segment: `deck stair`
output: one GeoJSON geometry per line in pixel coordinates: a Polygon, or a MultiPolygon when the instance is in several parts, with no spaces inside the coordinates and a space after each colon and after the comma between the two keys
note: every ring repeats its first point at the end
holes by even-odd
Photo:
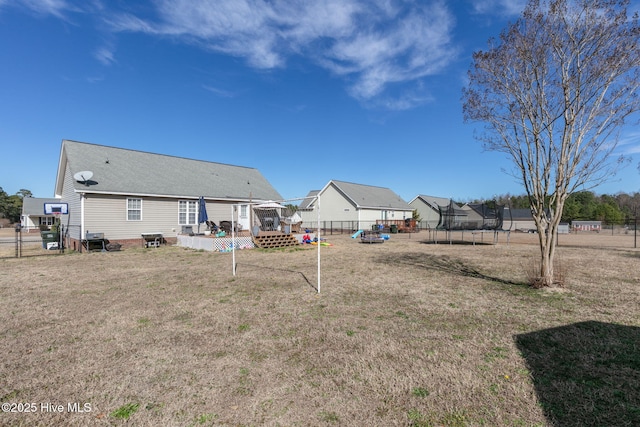
{"type": "Polygon", "coordinates": [[[296,246],[300,244],[294,235],[289,234],[285,234],[281,232],[260,232],[257,236],[253,236],[253,240],[257,248],[278,248],[285,247],[296,246]]]}

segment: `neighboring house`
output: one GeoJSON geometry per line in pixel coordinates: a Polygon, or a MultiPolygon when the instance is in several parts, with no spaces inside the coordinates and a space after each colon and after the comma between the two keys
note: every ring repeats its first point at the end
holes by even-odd
{"type": "Polygon", "coordinates": [[[400,221],[412,218],[413,208],[398,195],[388,188],[332,180],[327,183],[323,189],[311,191],[299,206],[298,213],[306,224],[317,223],[317,207],[319,201],[320,207],[320,221],[328,227],[328,223],[333,222],[332,226],[338,226],[339,223],[343,223],[343,227],[362,229],[368,229],[378,221],[400,221]]]}
{"type": "Polygon", "coordinates": [[[440,215],[440,208],[441,206],[444,210],[452,204],[456,210],[461,208],[448,198],[437,197],[425,195],[418,195],[408,203],[411,207],[417,211],[421,218],[420,227],[430,229],[435,229],[440,223],[441,218],[440,215]]]}
{"type": "Polygon", "coordinates": [[[534,231],[538,231],[530,209],[510,209],[506,206],[503,212],[503,230],[510,231],[521,231],[525,232],[534,231]]]}
{"type": "Polygon", "coordinates": [[[281,195],[276,191],[257,169],[183,158],[67,140],[62,140],[54,195],[69,204],[69,232],[74,244],[88,232],[103,233],[106,239],[126,245],[141,244],[141,233],[161,233],[166,240],[173,241],[184,226],[192,226],[195,232],[198,226],[198,198],[204,196],[209,220],[219,225],[221,221],[236,220],[241,227],[249,229],[249,203],[282,199],[281,195]],[[232,215],[233,205],[238,208],[232,215]]]}
{"type": "Polygon", "coordinates": [[[591,231],[600,232],[602,228],[602,221],[571,221],[571,229],[575,231],[591,231]]]}
{"type": "MultiPolygon", "coordinates": [[[[508,231],[537,232],[537,227],[530,208],[515,209],[511,209],[507,207],[504,207],[503,212],[503,223],[502,230],[508,231]]],[[[560,223],[558,229],[558,233],[563,234],[568,233],[568,224],[564,223],[560,223]]],[[[550,217],[550,211],[547,211],[547,217],[550,217]]]]}
{"type": "Polygon", "coordinates": [[[460,225],[460,229],[469,230],[502,230],[506,227],[510,226],[509,222],[504,222],[505,217],[504,216],[506,210],[503,205],[497,205],[494,203],[466,203],[461,209],[468,214],[465,219],[460,225]]]}
{"type": "Polygon", "coordinates": [[[44,198],[24,197],[22,201],[21,228],[26,231],[39,230],[41,226],[49,228],[53,225],[56,220],[56,215],[45,215],[44,208],[45,203],[60,203],[61,199],[49,198],[44,198]]]}
{"type": "Polygon", "coordinates": [[[307,195],[302,201],[299,206],[297,210],[306,211],[312,211],[313,209],[313,205],[320,190],[311,190],[307,195]]]}

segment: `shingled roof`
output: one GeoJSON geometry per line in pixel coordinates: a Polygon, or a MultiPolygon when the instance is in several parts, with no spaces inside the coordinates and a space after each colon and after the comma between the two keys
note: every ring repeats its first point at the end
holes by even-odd
{"type": "Polygon", "coordinates": [[[44,203],[59,203],[62,201],[60,199],[52,198],[44,198],[24,197],[22,201],[23,202],[22,211],[22,215],[44,215],[44,203]]]}
{"type": "Polygon", "coordinates": [[[317,198],[317,196],[320,192],[320,190],[311,190],[300,203],[299,208],[300,210],[304,210],[313,209],[313,203],[317,198]]]}
{"type": "Polygon", "coordinates": [[[412,211],[413,207],[411,206],[398,195],[388,188],[353,183],[341,181],[332,180],[326,186],[334,185],[344,196],[352,201],[357,208],[382,209],[388,209],[412,211]]]}
{"type": "Polygon", "coordinates": [[[449,198],[438,197],[421,194],[412,199],[410,203],[411,203],[417,199],[419,199],[424,203],[428,205],[437,212],[439,211],[439,207],[448,207],[452,202],[455,209],[460,209],[460,206],[459,206],[449,198]]]}
{"type": "Polygon", "coordinates": [[[63,139],[56,183],[56,194],[61,195],[65,173],[68,167],[72,175],[81,171],[90,171],[94,174],[87,183],[73,180],[74,191],[90,193],[138,195],[172,197],[196,197],[203,196],[209,199],[234,200],[282,200],[281,196],[257,169],[178,157],[67,140],[63,139]]]}

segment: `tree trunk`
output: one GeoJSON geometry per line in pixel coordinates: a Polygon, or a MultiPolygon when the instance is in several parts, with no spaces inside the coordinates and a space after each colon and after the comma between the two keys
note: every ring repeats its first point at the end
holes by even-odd
{"type": "Polygon", "coordinates": [[[553,254],[554,256],[553,244],[551,241],[550,236],[551,232],[547,229],[541,237],[541,246],[540,244],[541,251],[540,274],[539,283],[536,282],[537,287],[549,287],[553,286],[554,281],[553,254]]]}
{"type": "Polygon", "coordinates": [[[563,209],[563,203],[559,201],[549,215],[549,217],[544,213],[534,216],[538,231],[540,246],[540,276],[534,279],[532,285],[537,288],[545,287],[562,286],[562,280],[556,276],[556,272],[554,269],[554,261],[557,243],[557,234],[558,228],[561,218],[561,213],[563,209]]]}

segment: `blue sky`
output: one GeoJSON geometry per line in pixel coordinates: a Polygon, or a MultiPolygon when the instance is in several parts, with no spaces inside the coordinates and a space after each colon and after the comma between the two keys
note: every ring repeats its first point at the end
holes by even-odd
{"type": "MultiPolygon", "coordinates": [[[[508,173],[513,165],[500,153],[486,152],[472,134],[481,124],[463,124],[461,94],[473,52],[480,49],[510,21],[515,20],[525,5],[523,0],[379,1],[341,0],[154,0],[150,1],[102,0],[0,0],[0,139],[3,148],[0,185],[10,195],[25,187],[37,197],[53,197],[61,139],[66,139],[257,168],[285,198],[302,197],[333,179],[390,188],[407,201],[421,193],[464,201],[506,193],[523,194],[522,186],[508,173]]],[[[609,182],[595,189],[596,193],[640,192],[640,176],[634,162],[609,182]]],[[[631,126],[623,131],[617,155],[640,152],[640,131],[631,126]]]]}

